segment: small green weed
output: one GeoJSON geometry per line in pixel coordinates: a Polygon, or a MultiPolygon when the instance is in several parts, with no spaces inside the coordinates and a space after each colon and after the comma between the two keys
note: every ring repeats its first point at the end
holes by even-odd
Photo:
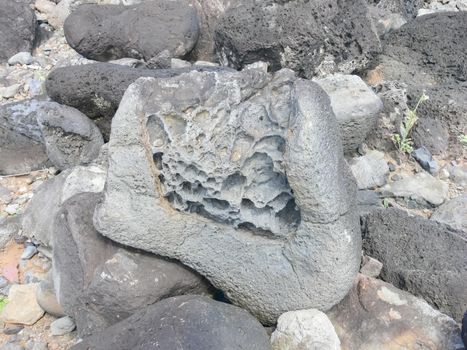
{"type": "Polygon", "coordinates": [[[7,298],[0,297],[0,312],[1,312],[8,302],[7,298]]]}
{"type": "Polygon", "coordinates": [[[461,144],[465,147],[467,147],[467,134],[463,134],[459,136],[458,135],[458,139],[461,144]]]}
{"type": "Polygon", "coordinates": [[[430,98],[423,92],[416,105],[414,109],[409,109],[400,127],[400,132],[398,135],[397,133],[392,135],[392,139],[396,147],[400,152],[405,153],[411,153],[413,150],[413,142],[410,136],[412,130],[418,119],[417,111],[421,103],[428,100],[430,98]]]}

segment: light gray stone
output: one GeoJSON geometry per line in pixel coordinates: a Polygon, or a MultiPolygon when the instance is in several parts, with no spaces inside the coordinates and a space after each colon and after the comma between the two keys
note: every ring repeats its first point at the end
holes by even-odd
{"type": "Polygon", "coordinates": [[[376,121],[383,108],[383,104],[381,100],[365,83],[361,78],[355,75],[349,75],[335,74],[322,79],[315,80],[326,92],[329,96],[331,101],[331,105],[339,124],[343,142],[344,152],[349,153],[356,150],[376,124],[376,121]]]}
{"type": "Polygon", "coordinates": [[[57,319],[50,324],[50,332],[52,336],[60,336],[64,335],[73,331],[76,327],[75,323],[71,317],[67,316],[57,319]]]}
{"type": "Polygon", "coordinates": [[[59,303],[57,299],[53,279],[51,270],[46,276],[40,283],[36,292],[36,299],[39,305],[49,314],[56,317],[61,317],[66,316],[61,305],[59,303]]]}
{"type": "Polygon", "coordinates": [[[467,233],[467,194],[463,194],[450,200],[442,205],[436,209],[430,219],[447,224],[456,229],[466,231],[467,233]]]}
{"type": "Polygon", "coordinates": [[[75,195],[81,193],[94,193],[103,191],[105,183],[106,169],[93,165],[88,167],[81,166],[66,170],[59,175],[43,183],[38,189],[29,203],[22,220],[23,233],[34,241],[45,246],[51,247],[52,241],[51,237],[53,224],[56,215],[60,209],[63,202],[75,195]]]}
{"type": "Polygon", "coordinates": [[[8,64],[11,65],[20,64],[24,65],[28,65],[32,63],[34,61],[30,52],[19,52],[11,57],[8,61],[8,64]]]}
{"type": "Polygon", "coordinates": [[[427,205],[437,206],[441,205],[448,197],[448,184],[435,178],[427,173],[421,172],[414,175],[385,185],[382,189],[383,194],[396,197],[401,197],[407,199],[412,199],[422,205],[429,204],[427,205]]]}
{"type": "Polygon", "coordinates": [[[11,174],[39,169],[51,163],[60,169],[82,164],[88,164],[98,155],[100,147],[104,144],[99,130],[92,121],[76,109],[53,102],[34,100],[27,100],[4,105],[0,107],[0,174],[11,174]]]}
{"type": "Polygon", "coordinates": [[[331,322],[323,312],[315,309],[292,311],[285,313],[279,317],[276,329],[272,334],[271,341],[273,350],[298,350],[302,349],[313,350],[341,350],[340,341],[331,322]]]}
{"type": "Polygon", "coordinates": [[[453,319],[433,308],[422,299],[416,297],[411,294],[398,289],[392,285],[381,280],[359,275],[352,289],[342,302],[331,310],[327,314],[333,325],[341,342],[342,349],[356,350],[371,349],[379,350],[424,349],[455,350],[463,348],[459,327],[453,319]]]}
{"type": "Polygon", "coordinates": [[[371,257],[364,255],[362,259],[362,265],[360,269],[360,273],[366,276],[376,278],[379,276],[383,267],[383,264],[379,261],[371,257]]]}
{"type": "Polygon", "coordinates": [[[374,150],[372,150],[363,156],[354,158],[350,161],[349,165],[356,180],[359,189],[372,189],[381,186],[385,184],[389,173],[389,167],[384,157],[384,153],[374,150]]]}
{"type": "Polygon", "coordinates": [[[4,218],[0,217],[0,249],[6,246],[14,235],[18,233],[21,227],[20,220],[20,216],[10,216],[4,218]]]}
{"type": "Polygon", "coordinates": [[[32,258],[38,251],[35,245],[27,245],[23,252],[21,256],[21,260],[28,260],[32,258]]]}
{"type": "Polygon", "coordinates": [[[355,187],[344,159],[336,120],[325,92],[316,83],[296,78],[292,71],[283,69],[272,76],[260,69],[251,68],[241,71],[192,72],[165,79],[141,78],[129,87],[113,120],[109,149],[109,167],[104,198],[94,214],[94,223],[99,232],[117,242],[178,260],[205,276],[235,304],[242,306],[265,323],[272,324],[285,311],[308,308],[328,309],[344,297],[359,267],[360,262],[358,216],[355,211],[355,187]]]}
{"type": "Polygon", "coordinates": [[[13,98],[18,92],[22,85],[18,83],[4,87],[0,87],[0,98],[13,98]]]}

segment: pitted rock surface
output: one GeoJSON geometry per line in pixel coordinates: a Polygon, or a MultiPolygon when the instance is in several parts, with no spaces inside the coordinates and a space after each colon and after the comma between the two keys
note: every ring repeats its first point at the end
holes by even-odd
{"type": "Polygon", "coordinates": [[[102,5],[88,4],[80,6],[65,19],[64,30],[67,41],[71,47],[84,56],[91,59],[102,61],[127,57],[148,60],[155,58],[166,50],[171,57],[182,57],[191,51],[196,43],[199,33],[199,24],[196,9],[183,0],[166,1],[154,0],[130,6],[118,5],[102,5]]]}
{"type": "Polygon", "coordinates": [[[328,96],[313,82],[297,79],[292,71],[284,69],[272,75],[265,72],[264,65],[257,64],[239,72],[233,71],[191,72],[168,78],[141,78],[129,87],[113,120],[109,149],[109,169],[103,202],[96,209],[94,224],[102,234],[120,243],[179,260],[206,277],[234,303],[246,308],[263,322],[271,324],[285,311],[308,308],[328,309],[345,296],[358,270],[360,259],[360,236],[358,219],[354,212],[355,187],[344,159],[342,146],[328,96]]]}
{"type": "Polygon", "coordinates": [[[257,61],[267,61],[273,71],[283,68],[291,68],[303,77],[310,78],[317,74],[326,74],[334,72],[351,73],[366,66],[376,53],[381,51],[379,39],[371,23],[366,1],[362,0],[328,0],[308,1],[292,0],[286,1],[274,0],[251,1],[227,10],[222,18],[217,24],[214,35],[216,51],[222,64],[238,69],[257,61]]]}

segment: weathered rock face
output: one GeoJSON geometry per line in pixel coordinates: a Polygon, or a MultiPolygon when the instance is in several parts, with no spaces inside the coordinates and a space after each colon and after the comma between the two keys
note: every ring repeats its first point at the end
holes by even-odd
{"type": "Polygon", "coordinates": [[[365,254],[375,258],[383,263],[382,278],[398,287],[422,297],[432,305],[456,319],[460,321],[467,306],[467,257],[465,253],[467,248],[467,234],[462,231],[456,231],[445,225],[420,217],[410,217],[403,211],[395,209],[387,209],[373,212],[366,217],[363,235],[364,248],[365,254]]]}
{"type": "Polygon", "coordinates": [[[426,302],[396,288],[392,285],[379,280],[359,275],[353,287],[344,300],[331,310],[327,314],[333,324],[341,343],[341,350],[377,349],[384,350],[448,349],[453,350],[463,348],[459,328],[454,320],[429,306],[426,302]]]}
{"type": "Polygon", "coordinates": [[[23,216],[22,222],[23,234],[39,244],[49,247],[53,246],[52,237],[52,229],[56,216],[65,201],[75,195],[81,193],[97,193],[103,191],[106,173],[105,169],[98,166],[92,166],[88,167],[78,167],[63,172],[59,175],[45,182],[38,188],[30,202],[23,216]]]}
{"type": "Polygon", "coordinates": [[[103,143],[102,135],[94,123],[76,109],[52,102],[33,100],[28,100],[0,106],[0,132],[3,136],[0,142],[1,157],[0,173],[13,173],[19,170],[28,171],[37,169],[48,160],[60,170],[81,164],[88,164],[96,158],[103,143]],[[19,156],[15,161],[15,154],[19,156]]]}
{"type": "Polygon", "coordinates": [[[217,350],[221,349],[256,350],[267,350],[271,349],[266,332],[259,322],[243,310],[231,305],[214,301],[208,298],[199,296],[180,296],[166,299],[143,309],[127,319],[107,329],[84,340],[71,349],[76,350],[82,350],[86,349],[103,350],[110,349],[121,350],[132,349],[136,350],[151,349],[158,349],[163,350],[182,348],[188,350],[217,350]]]}
{"type": "Polygon", "coordinates": [[[467,194],[463,194],[450,200],[435,210],[430,219],[449,225],[457,230],[462,230],[467,232],[467,194]]]}
{"type": "Polygon", "coordinates": [[[316,84],[296,78],[291,70],[282,70],[271,77],[261,64],[243,71],[191,72],[172,78],[160,79],[144,78],[129,87],[113,120],[109,149],[109,170],[103,203],[96,209],[95,227],[106,236],[120,243],[179,260],[208,278],[218,288],[224,291],[229,299],[247,309],[266,323],[274,323],[278,316],[286,311],[313,307],[327,309],[343,298],[352,282],[360,262],[358,218],[354,212],[355,187],[344,160],[337,124],[327,96],[316,84]]]}
{"type": "Polygon", "coordinates": [[[339,124],[343,142],[344,152],[347,153],[355,152],[358,147],[365,139],[375,126],[379,115],[383,108],[383,104],[381,100],[363,81],[360,77],[353,75],[334,74],[321,79],[316,79],[316,81],[330,97],[332,107],[339,124]]]}
{"type": "MultiPolygon", "coordinates": [[[[374,61],[383,80],[389,81],[396,80],[408,85],[407,94],[413,107],[416,103],[424,90],[430,99],[421,105],[418,112],[420,117],[439,121],[445,129],[444,133],[437,132],[449,136],[450,153],[462,153],[462,148],[457,139],[457,135],[464,133],[467,127],[467,103],[465,97],[467,90],[466,82],[467,76],[467,32],[459,29],[467,27],[467,15],[466,11],[437,13],[418,17],[395,31],[388,37],[382,54],[374,61]]],[[[430,148],[430,144],[425,145],[435,154],[439,152],[436,147],[430,148]]],[[[420,145],[418,136],[415,141],[420,145]]],[[[417,131],[417,125],[414,132],[416,137],[417,131]]]]}
{"type": "Polygon", "coordinates": [[[271,337],[271,341],[273,350],[298,350],[302,349],[313,350],[341,350],[339,339],[332,324],[326,315],[321,311],[313,309],[301,310],[287,312],[279,317],[277,326],[271,337]]]}
{"type": "Polygon", "coordinates": [[[82,5],[65,20],[64,27],[65,36],[71,47],[84,56],[91,59],[102,61],[127,57],[149,60],[156,57],[164,51],[168,51],[171,57],[183,57],[193,48],[197,40],[199,32],[199,25],[196,10],[184,0],[165,1],[159,0],[154,0],[131,6],[115,5],[82,5]]]}
{"type": "Polygon", "coordinates": [[[366,2],[362,0],[343,1],[339,0],[299,1],[271,1],[261,2],[248,2],[240,6],[229,9],[217,26],[215,33],[216,49],[221,63],[238,69],[256,61],[267,61],[273,71],[286,67],[298,72],[300,76],[309,78],[320,73],[339,72],[350,73],[365,66],[368,62],[380,49],[379,39],[369,20],[366,2]]]}
{"type": "Polygon", "coordinates": [[[0,42],[0,61],[5,61],[15,54],[22,51],[30,51],[32,48],[35,35],[36,20],[34,12],[29,5],[29,1],[25,0],[0,0],[0,6],[1,10],[0,15],[0,33],[2,33],[2,38],[0,42]]]}
{"type": "MultiPolygon", "coordinates": [[[[187,71],[187,69],[171,69],[157,70],[137,68],[132,68],[115,64],[100,63],[96,64],[91,64],[58,68],[52,71],[49,75],[46,82],[47,94],[54,100],[60,103],[76,108],[94,121],[107,140],[110,133],[110,128],[111,120],[120,103],[122,97],[128,86],[140,77],[172,77],[187,71]]],[[[197,67],[196,70],[213,70],[214,68],[207,68],[197,67]]]]}
{"type": "Polygon", "coordinates": [[[53,276],[58,299],[66,314],[73,316],[80,336],[87,335],[100,331],[128,317],[138,310],[167,297],[185,294],[209,294],[210,285],[204,279],[178,262],[168,260],[146,253],[123,247],[100,235],[93,227],[92,218],[95,206],[100,199],[100,194],[85,193],[74,196],[64,203],[54,222],[53,231],[53,276]]]}

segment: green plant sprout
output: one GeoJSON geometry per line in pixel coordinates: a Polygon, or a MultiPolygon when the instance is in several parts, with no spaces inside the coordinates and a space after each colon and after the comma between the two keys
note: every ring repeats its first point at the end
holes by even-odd
{"type": "Polygon", "coordinates": [[[392,135],[392,140],[394,144],[399,151],[403,153],[411,153],[413,150],[413,142],[410,137],[412,130],[418,119],[417,112],[418,109],[421,104],[430,98],[423,92],[418,101],[414,109],[409,109],[404,119],[401,124],[400,128],[400,132],[398,135],[397,133],[392,135]]]}
{"type": "Polygon", "coordinates": [[[465,147],[467,147],[467,134],[463,134],[459,136],[458,135],[458,139],[461,144],[465,147]]]}
{"type": "Polygon", "coordinates": [[[0,297],[0,312],[1,312],[8,302],[8,300],[6,298],[0,297]]]}

